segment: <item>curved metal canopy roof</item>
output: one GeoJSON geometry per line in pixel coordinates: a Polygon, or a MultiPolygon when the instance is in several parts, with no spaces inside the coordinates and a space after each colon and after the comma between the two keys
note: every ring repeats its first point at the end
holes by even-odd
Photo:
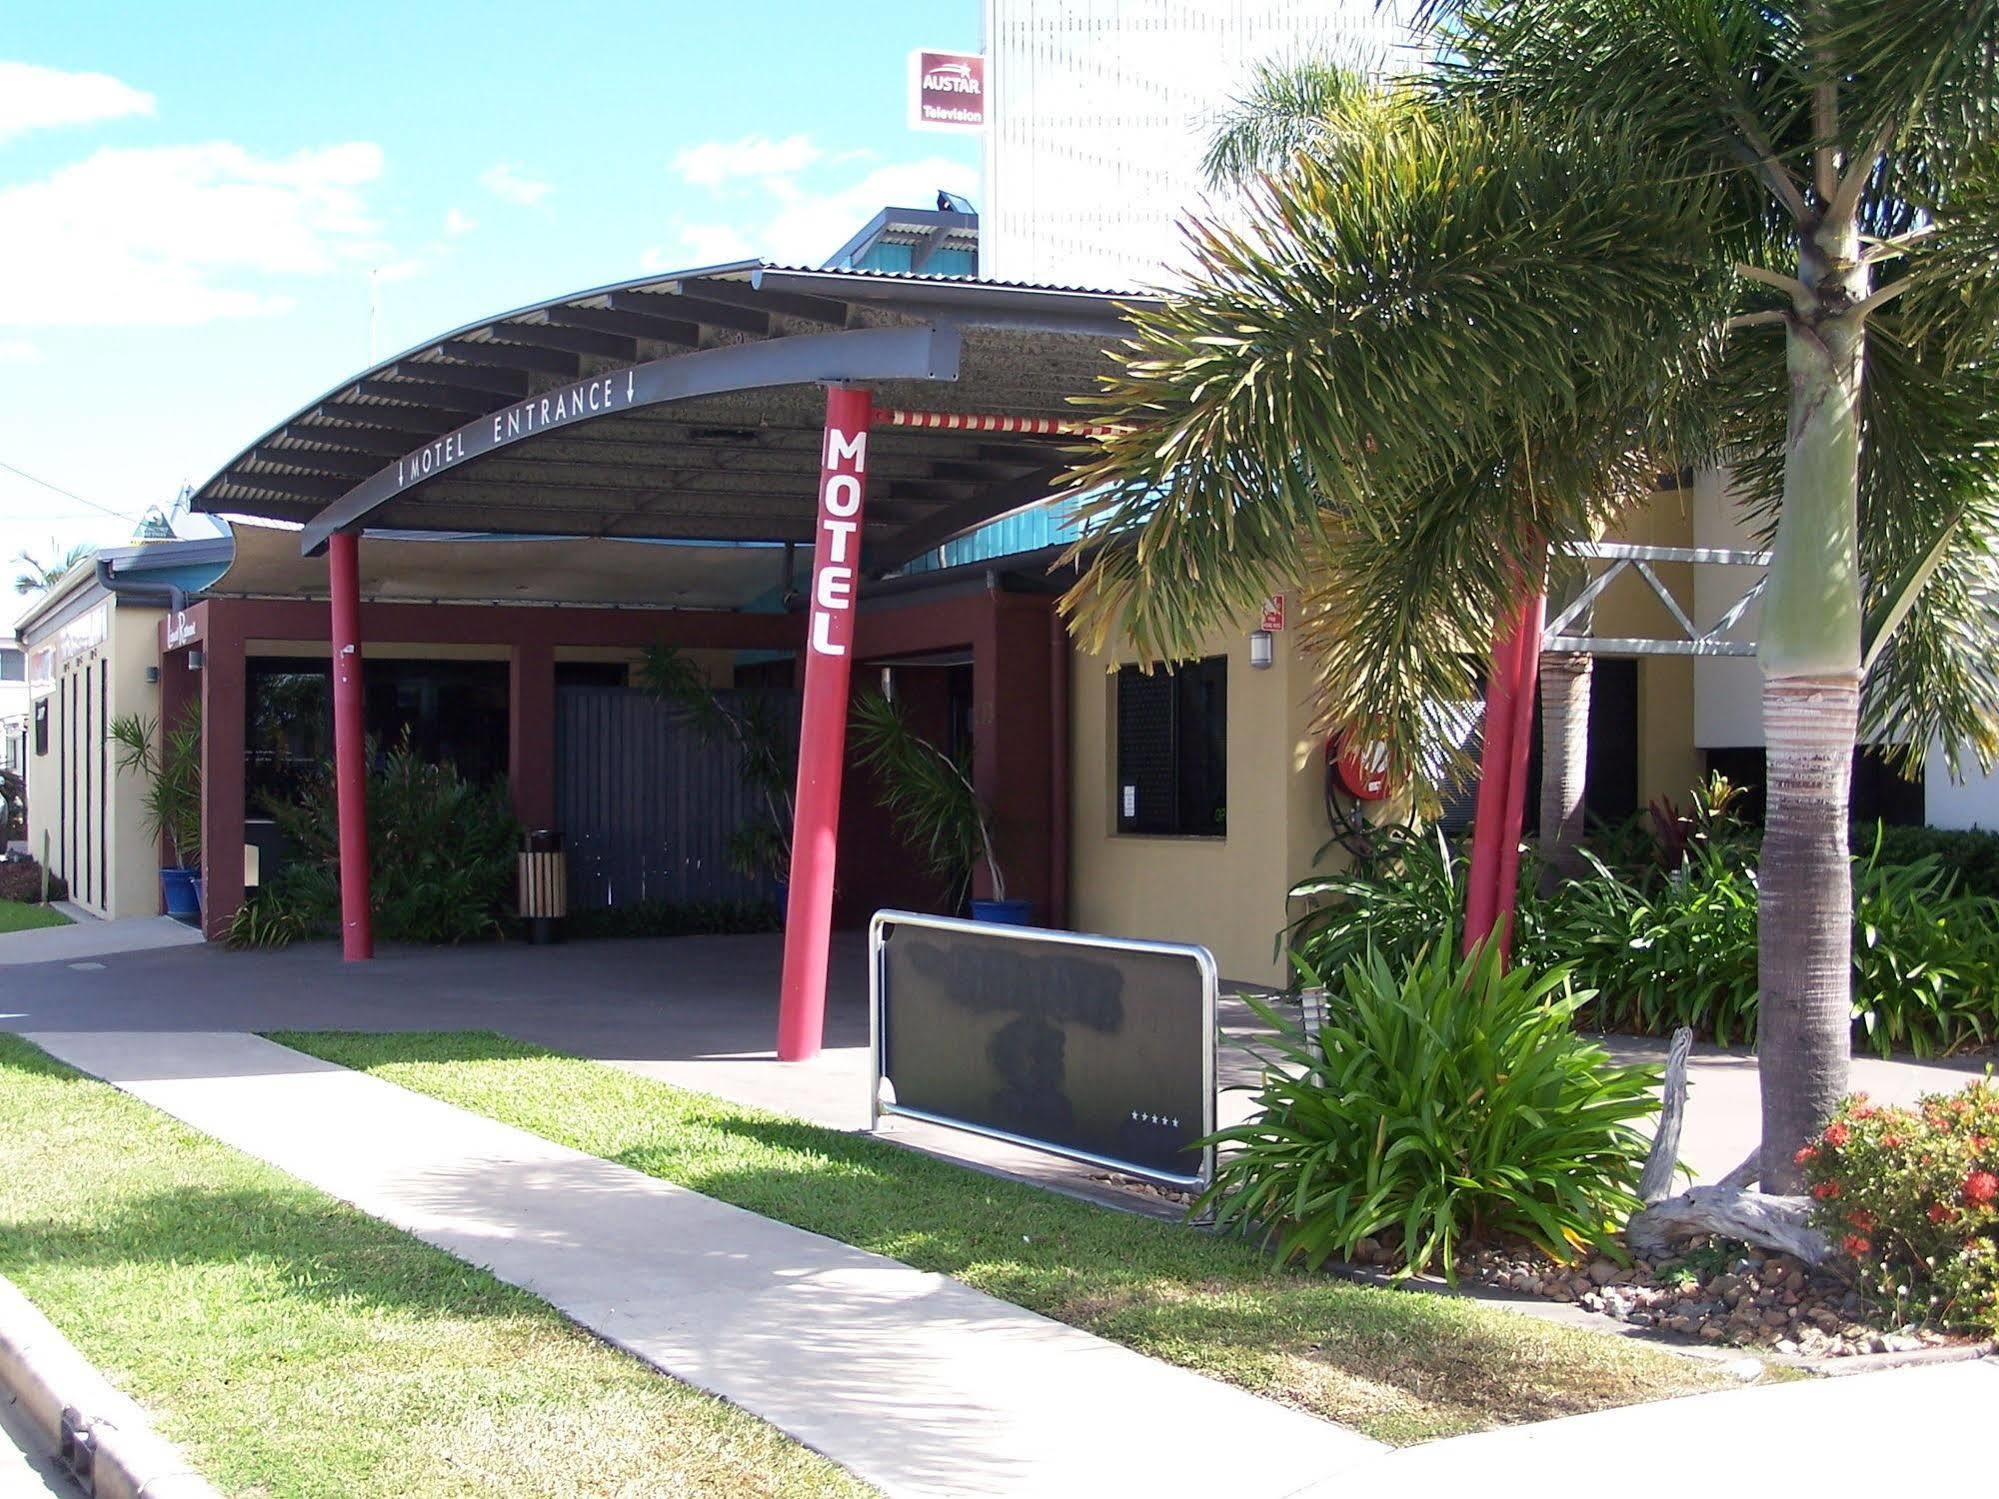
{"type": "MultiPolygon", "coordinates": [[[[1107,348],[1125,334],[1122,308],[1149,300],[1130,294],[846,270],[803,270],[747,261],[600,287],[468,325],[395,357],[344,383],[257,440],[194,494],[194,509],[303,524],[302,550],[316,552],[331,532],[358,526],[559,536],[809,542],[814,524],[823,412],[817,385],[845,381],[869,385],[879,406],[1055,418],[1075,415],[1068,398],[1091,389],[1107,348]]],[[[1070,438],[877,428],[869,452],[868,565],[880,571],[1048,493],[1070,438]]]]}

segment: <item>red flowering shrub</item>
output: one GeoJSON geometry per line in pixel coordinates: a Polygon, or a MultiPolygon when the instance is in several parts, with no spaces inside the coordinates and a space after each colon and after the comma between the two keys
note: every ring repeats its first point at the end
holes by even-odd
{"type": "Polygon", "coordinates": [[[1863,1284],[1879,1298],[1939,1324],[1999,1334],[1999,1088],[1989,1076],[1953,1094],[1925,1095],[1914,1109],[1879,1106],[1859,1094],[1848,1100],[1822,1135],[1797,1154],[1810,1180],[1816,1225],[1858,1263],[1863,1284]]]}

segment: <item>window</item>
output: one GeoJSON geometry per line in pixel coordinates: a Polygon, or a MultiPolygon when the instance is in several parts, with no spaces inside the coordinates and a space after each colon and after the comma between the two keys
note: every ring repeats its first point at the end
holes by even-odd
{"type": "Polygon", "coordinates": [[[1222,837],[1226,832],[1227,659],[1218,656],[1147,675],[1135,667],[1122,667],[1117,676],[1117,830],[1122,833],[1222,837]]]}
{"type": "MultiPolygon", "coordinates": [[[[451,763],[469,780],[483,783],[505,773],[509,742],[508,668],[505,662],[382,658],[364,662],[365,728],[380,753],[407,743],[426,763],[451,763]]],[[[296,802],[301,782],[317,774],[332,755],[331,664],[326,658],[252,658],[246,663],[246,802],[255,815],[269,797],[296,802]]]]}
{"type": "Polygon", "coordinates": [[[25,651],[9,647],[0,647],[0,682],[20,682],[26,679],[25,651]]]}

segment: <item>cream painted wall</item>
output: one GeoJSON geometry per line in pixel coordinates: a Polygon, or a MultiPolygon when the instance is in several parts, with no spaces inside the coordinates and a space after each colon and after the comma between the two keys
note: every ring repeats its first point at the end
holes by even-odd
{"type": "MultiPolygon", "coordinates": [[[[111,837],[108,917],[157,916],[161,901],[157,841],[145,832],[144,776],[116,771],[117,749],[112,749],[113,776],[108,822],[111,837]]],[[[112,717],[133,713],[156,722],[160,711],[159,684],[147,681],[147,668],[159,665],[158,628],[164,611],[123,606],[113,610],[109,660],[112,717]]]]}
{"type": "Polygon", "coordinates": [[[1274,955],[1275,939],[1285,920],[1285,893],[1293,883],[1312,872],[1312,857],[1330,836],[1323,807],[1323,762],[1310,729],[1313,715],[1309,671],[1291,629],[1278,634],[1273,665],[1259,672],[1248,664],[1248,624],[1206,641],[1207,653],[1228,656],[1227,836],[1220,838],[1142,836],[1116,833],[1115,666],[1128,659],[1075,654],[1072,679],[1072,923],[1079,929],[1112,935],[1197,942],[1213,951],[1224,978],[1281,985],[1287,974],[1274,955]]]}
{"type": "MultiPolygon", "coordinates": [[[[99,848],[94,822],[74,861],[66,859],[59,810],[65,802],[58,783],[67,752],[68,728],[58,707],[59,693],[46,694],[50,705],[48,754],[29,754],[30,851],[40,859],[46,833],[51,853],[50,868],[70,883],[73,901],[93,914],[110,919],[157,915],[160,908],[157,845],[145,832],[143,777],[118,771],[116,745],[109,746],[103,761],[111,772],[104,813],[108,873],[100,896],[89,876],[99,848]]],[[[108,671],[108,714],[112,719],[130,713],[156,720],[159,709],[158,686],[145,680],[147,667],[158,663],[157,627],[162,611],[130,607],[111,607],[104,642],[60,664],[57,675],[78,691],[85,667],[92,669],[93,695],[99,666],[108,671]]],[[[97,751],[105,728],[93,699],[89,748],[94,783],[97,751]]],[[[32,645],[45,644],[51,636],[35,636],[32,645]]]]}
{"type": "MultiPolygon", "coordinates": [[[[1662,796],[1681,802],[1700,777],[1701,761],[1691,730],[1695,706],[1695,658],[1676,656],[1651,656],[1638,659],[1637,786],[1640,806],[1662,796]]],[[[1596,634],[1609,637],[1673,639],[1684,634],[1669,612],[1636,572],[1628,569],[1603,595],[1596,612],[1596,634]]],[[[1684,547],[1694,545],[1695,493],[1685,490],[1660,491],[1649,509],[1630,518],[1615,539],[1635,544],[1684,547]]],[[[1681,608],[1699,623],[1697,608],[1700,570],[1686,564],[1654,563],[1653,570],[1681,608]]]]}
{"type": "MultiPolygon", "coordinates": [[[[1754,658],[1703,658],[1695,664],[1694,743],[1703,748],[1761,747],[1764,743],[1761,702],[1761,673],[1754,658]]],[[[1702,547],[1753,550],[1758,543],[1743,521],[1724,472],[1709,470],[1697,474],[1694,519],[1694,544],[1702,547]]],[[[1703,567],[1696,578],[1696,600],[1706,621],[1718,619],[1756,576],[1749,568],[1703,567]]],[[[1753,602],[1730,634],[1732,638],[1753,642],[1760,622],[1760,607],[1753,602]]]]}

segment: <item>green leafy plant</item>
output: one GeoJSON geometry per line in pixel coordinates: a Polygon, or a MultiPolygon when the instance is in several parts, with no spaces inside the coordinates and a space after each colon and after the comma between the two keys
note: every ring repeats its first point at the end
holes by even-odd
{"type": "MultiPolygon", "coordinates": [[[[1683,809],[1663,800],[1619,830],[1602,850],[1579,851],[1590,872],[1542,896],[1524,860],[1514,941],[1522,962],[1531,969],[1570,964],[1577,984],[1596,993],[1584,1017],[1601,1028],[1665,1036],[1682,1024],[1723,1045],[1753,1044],[1758,1021],[1758,846],[1754,831],[1735,815],[1740,790],[1716,776],[1683,809]]],[[[1854,863],[1853,1039],[1881,1054],[1946,1055],[1999,1038],[1999,901],[1960,887],[1952,870],[1933,854],[1898,863],[1887,855],[1887,834],[1878,832],[1872,851],[1854,863]]],[[[1460,900],[1464,854],[1433,834],[1398,838],[1367,869],[1305,880],[1291,892],[1315,904],[1281,933],[1281,942],[1319,972],[1342,970],[1370,948],[1403,965],[1429,944],[1449,942],[1460,900]]],[[[1904,854],[1923,845],[1905,839],[1904,854]]]]}
{"type": "Polygon", "coordinates": [[[1288,949],[1302,966],[1318,973],[1341,973],[1372,950],[1397,965],[1411,964],[1425,948],[1450,945],[1462,899],[1465,858],[1440,832],[1413,834],[1395,830],[1384,835],[1378,851],[1364,869],[1311,877],[1291,887],[1288,903],[1305,902],[1308,908],[1279,934],[1279,953],[1288,949]]]}
{"type": "Polygon", "coordinates": [[[176,868],[197,869],[201,861],[201,728],[198,704],[189,703],[178,722],[161,738],[157,721],[131,713],[112,719],[108,734],[117,745],[119,771],[146,777],[143,799],[147,837],[165,839],[171,849],[176,868]]]}
{"type": "Polygon", "coordinates": [[[972,784],[968,766],[911,730],[897,702],[881,693],[867,693],[855,702],[852,718],[857,763],[875,772],[882,806],[889,811],[900,833],[922,856],[930,871],[949,882],[954,909],[966,897],[974,870],[984,863],[995,899],[1006,899],[1003,872],[995,853],[990,816],[972,784]]]}
{"type": "Polygon", "coordinates": [[[30,857],[0,859],[0,900],[32,904],[44,904],[68,899],[67,886],[63,879],[50,873],[45,864],[30,857]]]}
{"type": "MultiPolygon", "coordinates": [[[[500,934],[502,912],[513,891],[520,833],[504,781],[481,785],[466,780],[454,766],[427,763],[405,743],[382,755],[371,751],[367,791],[371,892],[375,934],[384,941],[451,943],[500,934]]],[[[333,929],[339,914],[339,851],[337,802],[330,764],[299,788],[296,802],[266,799],[267,808],[294,854],[256,901],[260,915],[250,919],[273,939],[256,945],[279,945],[295,936],[333,929]]]]}
{"type": "Polygon", "coordinates": [[[1948,1053],[1988,1041],[1999,1031],[1999,901],[1960,890],[1955,874],[1933,855],[1902,865],[1883,863],[1877,853],[1856,865],[1854,968],[1855,1013],[1859,1036],[1885,1057],[1898,1048],[1923,1056],[1948,1053]]]}
{"type": "Polygon", "coordinates": [[[1756,877],[1724,846],[1697,840],[1690,843],[1683,865],[1649,892],[1621,878],[1585,851],[1595,875],[1562,885],[1542,916],[1543,956],[1559,955],[1577,964],[1578,980],[1597,991],[1592,1017],[1604,1027],[1664,1035],[1683,1023],[1722,1045],[1745,1044],[1755,1036],[1758,913],[1756,877]]]}
{"type": "Polygon", "coordinates": [[[1853,847],[1873,849],[1873,862],[1883,866],[1909,865],[1932,857],[1952,872],[1961,891],[1999,900],[1999,832],[1980,829],[1956,830],[1919,826],[1901,826],[1878,823],[1854,828],[1853,847]]]}
{"type": "Polygon", "coordinates": [[[1797,1154],[1815,1202],[1815,1222],[1857,1262],[1863,1282],[1875,1296],[1904,1315],[1999,1336],[1999,1089],[1989,1076],[1957,1092],[1924,1095],[1914,1108],[1876,1106],[1863,1094],[1847,1099],[1825,1130],[1797,1154]]]}
{"type": "Polygon", "coordinates": [[[732,868],[747,877],[766,875],[778,881],[789,880],[796,771],[796,741],[775,694],[751,692],[721,693],[710,687],[698,668],[676,648],[656,645],[647,649],[638,674],[641,689],[667,704],[710,743],[729,745],[737,751],[740,777],[758,803],[757,810],[732,833],[724,853],[732,868]]]}
{"type": "Polygon", "coordinates": [[[26,779],[19,773],[10,769],[0,768],[0,840],[12,840],[25,836],[26,798],[26,779]]]}
{"type": "Polygon", "coordinates": [[[231,919],[223,941],[230,947],[236,949],[273,949],[285,947],[309,934],[306,913],[296,905],[287,903],[282,897],[261,892],[242,902],[231,919]]]}
{"type": "Polygon", "coordinates": [[[1658,1068],[1616,1064],[1571,1026],[1587,995],[1570,989],[1568,969],[1505,968],[1494,945],[1461,959],[1439,944],[1405,967],[1372,952],[1330,977],[1328,1014],[1315,1043],[1263,1001],[1248,1000],[1278,1033],[1256,1094],[1257,1118],[1212,1137],[1224,1152],[1215,1181],[1198,1206],[1214,1208],[1219,1223],[1273,1238],[1279,1258],[1316,1266],[1390,1230],[1400,1237],[1404,1276],[1438,1265],[1451,1277],[1463,1243],[1517,1234],[1564,1261],[1603,1244],[1638,1205],[1635,1190],[1649,1145],[1636,1123],[1657,1111],[1658,1068]]]}

